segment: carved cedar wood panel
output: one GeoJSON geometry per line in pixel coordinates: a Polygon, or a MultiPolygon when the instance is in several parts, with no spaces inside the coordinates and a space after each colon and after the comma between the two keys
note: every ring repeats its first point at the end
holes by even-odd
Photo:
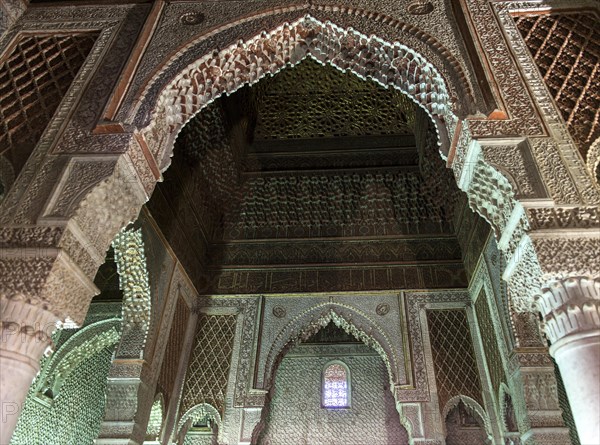
{"type": "Polygon", "coordinates": [[[0,70],[0,155],[4,155],[12,165],[16,176],[20,172],[40,137],[95,43],[98,33],[64,34],[22,36],[10,53],[1,61],[0,70]]]}
{"type": "Polygon", "coordinates": [[[600,21],[595,13],[588,11],[582,11],[578,13],[562,13],[558,14],[516,17],[516,23],[540,71],[549,90],[557,104],[573,138],[578,145],[581,154],[585,160],[591,144],[600,136],[600,92],[597,87],[600,83],[600,21]]]}

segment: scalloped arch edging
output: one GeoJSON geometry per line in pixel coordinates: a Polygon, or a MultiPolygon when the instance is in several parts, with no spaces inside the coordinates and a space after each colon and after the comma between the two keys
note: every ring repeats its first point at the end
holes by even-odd
{"type": "Polygon", "coordinates": [[[444,79],[434,66],[417,52],[397,42],[392,43],[375,36],[367,36],[352,29],[344,29],[330,22],[324,23],[307,15],[292,23],[286,23],[269,32],[264,32],[246,41],[241,41],[222,50],[205,55],[182,70],[160,94],[152,114],[151,123],[141,131],[151,152],[163,171],[167,168],[176,136],[184,125],[204,107],[223,94],[231,94],[245,85],[252,85],[268,75],[272,75],[289,66],[294,66],[308,56],[321,63],[328,63],[343,72],[349,71],[363,79],[370,79],[387,88],[392,87],[405,93],[437,122],[445,118],[456,119],[452,113],[449,93],[444,79]]]}
{"type": "Polygon", "coordinates": [[[300,314],[283,327],[277,335],[269,351],[265,362],[264,373],[264,389],[271,388],[273,382],[278,360],[283,357],[288,350],[300,341],[308,338],[324,327],[330,322],[341,328],[375,350],[381,357],[386,367],[391,385],[395,385],[398,377],[397,375],[399,367],[398,359],[393,352],[390,341],[378,325],[367,316],[353,307],[337,303],[322,303],[311,308],[300,314]],[[361,321],[358,326],[354,322],[355,318],[361,321]],[[342,314],[345,310],[350,316],[342,314]],[[368,326],[363,326],[363,323],[368,323],[368,326]]]}

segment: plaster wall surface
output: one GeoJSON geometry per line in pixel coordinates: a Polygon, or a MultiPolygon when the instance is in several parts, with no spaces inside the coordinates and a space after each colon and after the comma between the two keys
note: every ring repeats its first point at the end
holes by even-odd
{"type": "Polygon", "coordinates": [[[275,381],[275,390],[263,434],[259,441],[262,445],[292,444],[305,445],[343,445],[409,444],[406,430],[402,427],[389,386],[388,374],[383,361],[375,352],[363,344],[348,346],[359,350],[352,355],[345,355],[339,345],[323,346],[297,346],[284,357],[278,370],[275,381]],[[347,364],[351,375],[351,406],[347,409],[326,409],[321,407],[321,374],[325,365],[332,360],[340,360],[347,364]]]}

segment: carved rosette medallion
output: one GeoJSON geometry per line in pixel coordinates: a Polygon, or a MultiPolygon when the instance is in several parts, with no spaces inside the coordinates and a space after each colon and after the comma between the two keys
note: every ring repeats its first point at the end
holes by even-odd
{"type": "Polygon", "coordinates": [[[181,15],[179,20],[181,24],[188,25],[197,25],[203,22],[205,18],[205,16],[202,12],[196,11],[192,12],[188,12],[181,15]]]}
{"type": "Polygon", "coordinates": [[[286,313],[286,309],[281,306],[275,306],[272,311],[273,315],[278,318],[282,318],[286,317],[287,311],[286,313]]]}
{"type": "Polygon", "coordinates": [[[408,5],[407,10],[410,14],[415,15],[424,15],[428,14],[432,12],[434,8],[433,4],[431,2],[427,1],[418,0],[408,5]]]}
{"type": "Polygon", "coordinates": [[[376,308],[376,313],[381,316],[385,316],[390,310],[390,308],[389,304],[385,303],[380,303],[376,308]]]}

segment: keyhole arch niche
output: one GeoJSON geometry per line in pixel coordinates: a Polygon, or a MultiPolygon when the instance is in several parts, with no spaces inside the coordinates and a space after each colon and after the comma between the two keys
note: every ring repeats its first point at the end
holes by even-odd
{"type": "Polygon", "coordinates": [[[276,357],[267,361],[265,386],[268,390],[260,421],[254,429],[251,443],[278,444],[291,440],[295,443],[314,443],[322,440],[333,443],[348,443],[352,440],[404,444],[410,444],[410,426],[399,412],[395,393],[398,382],[397,357],[399,350],[389,343],[385,331],[375,322],[354,308],[336,304],[323,304],[315,307],[293,320],[279,333],[278,338],[284,338],[283,342],[275,342],[269,354],[276,357]],[[326,405],[325,372],[332,367],[337,367],[343,370],[345,382],[343,406],[326,405]]]}

